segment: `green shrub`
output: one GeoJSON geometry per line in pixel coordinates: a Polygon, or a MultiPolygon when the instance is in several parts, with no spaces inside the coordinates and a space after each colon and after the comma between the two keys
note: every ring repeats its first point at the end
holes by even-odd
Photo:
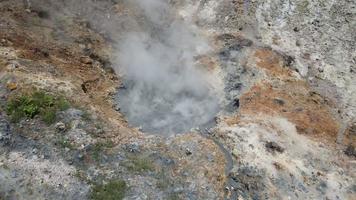
{"type": "Polygon", "coordinates": [[[96,200],[119,200],[124,199],[127,188],[125,181],[121,180],[113,180],[115,181],[110,181],[109,183],[102,185],[96,185],[92,188],[91,199],[96,200]]]}
{"type": "Polygon", "coordinates": [[[50,109],[45,109],[41,112],[41,116],[43,121],[48,124],[51,124],[55,122],[56,118],[56,112],[57,110],[53,108],[48,108],[50,109]]]}
{"type": "Polygon", "coordinates": [[[23,95],[19,96],[9,99],[7,105],[6,109],[7,113],[10,117],[13,122],[18,122],[24,118],[32,119],[37,115],[41,116],[42,120],[48,124],[52,124],[56,118],[56,112],[60,110],[64,110],[69,108],[69,103],[62,97],[56,97],[52,95],[37,91],[29,95],[23,95]]]}

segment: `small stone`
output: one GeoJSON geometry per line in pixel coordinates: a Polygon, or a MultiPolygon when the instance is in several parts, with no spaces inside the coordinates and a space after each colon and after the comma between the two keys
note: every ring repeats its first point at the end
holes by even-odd
{"type": "Polygon", "coordinates": [[[33,150],[32,148],[32,153],[35,154],[39,153],[38,152],[38,149],[34,148],[33,150]]]}
{"type": "Polygon", "coordinates": [[[77,157],[80,161],[81,160],[84,158],[84,155],[82,154],[78,154],[77,157]]]}
{"type": "Polygon", "coordinates": [[[283,148],[278,144],[277,143],[272,141],[273,142],[268,142],[265,144],[265,148],[266,147],[268,151],[273,152],[277,152],[282,153],[284,152],[284,148],[283,148]]]}
{"type": "Polygon", "coordinates": [[[120,111],[121,109],[119,105],[115,105],[114,109],[117,111],[120,111]]]}
{"type": "Polygon", "coordinates": [[[238,98],[234,100],[233,104],[235,108],[239,108],[240,106],[240,98],[239,100],[238,98]]]}
{"type": "Polygon", "coordinates": [[[138,143],[134,142],[135,143],[132,143],[125,145],[126,148],[129,152],[134,153],[140,152],[140,148],[138,143]]]}
{"type": "Polygon", "coordinates": [[[137,131],[143,131],[143,127],[141,126],[140,125],[137,129],[139,130],[137,131]]]}
{"type": "Polygon", "coordinates": [[[298,47],[302,45],[300,40],[296,40],[296,46],[298,46],[298,47]]]}
{"type": "Polygon", "coordinates": [[[85,49],[86,48],[85,44],[79,44],[79,46],[81,49],[85,49]]]}
{"type": "Polygon", "coordinates": [[[17,89],[17,83],[13,82],[9,82],[11,83],[7,83],[7,88],[12,91],[17,89]]]}
{"type": "Polygon", "coordinates": [[[234,157],[238,157],[239,155],[239,153],[237,149],[235,149],[237,148],[233,149],[232,154],[234,157]]]}
{"type": "Polygon", "coordinates": [[[281,99],[276,98],[276,99],[273,100],[275,104],[281,105],[281,106],[285,105],[285,101],[281,99]]]}
{"type": "Polygon", "coordinates": [[[58,122],[55,126],[56,130],[57,130],[61,132],[65,130],[66,129],[66,125],[62,122],[58,122]]]}
{"type": "Polygon", "coordinates": [[[188,157],[189,156],[192,155],[192,151],[188,148],[186,148],[185,153],[188,157]]]}
{"type": "Polygon", "coordinates": [[[208,155],[207,156],[207,160],[210,162],[214,162],[214,157],[210,154],[208,155]]]}
{"type": "Polygon", "coordinates": [[[11,174],[11,178],[17,178],[17,174],[16,171],[13,171],[11,174]]]}
{"type": "Polygon", "coordinates": [[[302,112],[304,109],[300,107],[299,107],[294,110],[297,112],[302,112]]]}
{"type": "Polygon", "coordinates": [[[346,149],[344,152],[347,156],[352,157],[356,157],[356,151],[355,147],[350,144],[346,149]]]}
{"type": "Polygon", "coordinates": [[[89,57],[81,57],[80,60],[82,63],[87,64],[92,64],[93,62],[93,60],[89,57]]]}

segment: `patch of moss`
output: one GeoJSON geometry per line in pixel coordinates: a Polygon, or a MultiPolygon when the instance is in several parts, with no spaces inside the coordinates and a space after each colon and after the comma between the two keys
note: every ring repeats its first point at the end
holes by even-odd
{"type": "Polygon", "coordinates": [[[9,99],[7,103],[6,110],[7,113],[10,117],[13,122],[18,122],[22,119],[26,118],[31,119],[38,115],[39,115],[44,122],[48,124],[55,122],[56,116],[56,112],[65,110],[69,108],[70,104],[62,97],[57,97],[44,92],[38,91],[28,95],[25,94],[18,96],[9,99]]]}
{"type": "Polygon", "coordinates": [[[94,200],[120,200],[124,198],[126,193],[127,187],[125,181],[121,180],[113,180],[115,181],[110,181],[109,183],[101,185],[96,185],[92,188],[92,192],[90,198],[94,200]]]}

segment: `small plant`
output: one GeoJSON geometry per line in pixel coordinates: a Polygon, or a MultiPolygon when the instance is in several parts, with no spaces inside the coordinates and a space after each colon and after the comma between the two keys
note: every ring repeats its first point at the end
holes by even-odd
{"type": "Polygon", "coordinates": [[[71,144],[69,140],[63,137],[61,137],[60,139],[59,137],[58,143],[62,148],[66,148],[73,149],[73,145],[71,144]]]}
{"type": "Polygon", "coordinates": [[[54,108],[47,108],[49,109],[44,109],[41,113],[41,115],[42,119],[45,123],[50,124],[54,123],[56,119],[56,109],[54,108]]]}
{"type": "Polygon", "coordinates": [[[126,193],[127,187],[126,183],[122,180],[113,180],[115,181],[110,181],[109,183],[101,185],[96,185],[92,188],[91,199],[96,200],[120,200],[124,198],[126,193]]]}
{"type": "Polygon", "coordinates": [[[26,118],[31,119],[38,115],[41,116],[42,120],[47,124],[51,124],[55,121],[56,117],[56,112],[68,109],[70,106],[68,102],[62,97],[56,97],[52,95],[37,91],[29,95],[23,95],[19,96],[9,99],[7,105],[6,109],[7,113],[10,117],[13,122],[19,122],[21,119],[26,118]]]}
{"type": "Polygon", "coordinates": [[[58,100],[57,104],[59,109],[59,110],[63,111],[69,109],[70,107],[70,105],[68,101],[63,97],[59,97],[58,100]]]}

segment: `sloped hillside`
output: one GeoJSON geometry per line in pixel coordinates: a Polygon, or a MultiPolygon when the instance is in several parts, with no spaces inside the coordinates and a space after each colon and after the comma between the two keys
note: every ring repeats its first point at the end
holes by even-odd
{"type": "Polygon", "coordinates": [[[338,1],[312,0],[183,0],[110,0],[0,0],[0,199],[164,199],[229,199],[233,200],[264,199],[356,199],[355,175],[356,141],[356,3],[351,0],[338,1]]]}

